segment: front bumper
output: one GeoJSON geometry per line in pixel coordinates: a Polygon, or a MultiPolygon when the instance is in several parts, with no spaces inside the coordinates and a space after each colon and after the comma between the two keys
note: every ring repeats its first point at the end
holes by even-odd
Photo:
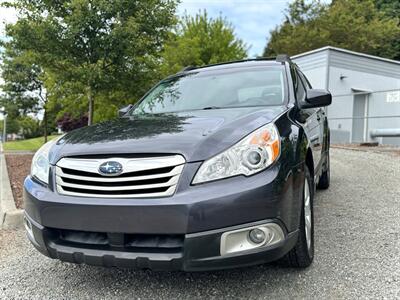
{"type": "Polygon", "coordinates": [[[25,214],[25,218],[30,221],[31,231],[27,235],[32,244],[43,254],[54,259],[59,259],[66,262],[98,266],[143,269],[162,270],[168,270],[199,271],[225,269],[240,267],[264,263],[274,261],[286,254],[289,250],[293,248],[298,238],[298,232],[285,233],[285,239],[278,243],[269,247],[263,247],[247,251],[239,252],[221,256],[219,252],[221,236],[224,232],[269,223],[269,222],[280,223],[278,220],[266,220],[222,229],[199,233],[191,234],[186,234],[184,238],[184,244],[180,251],[176,252],[138,252],[122,251],[119,249],[96,249],[89,246],[84,248],[60,243],[53,236],[52,230],[44,227],[32,220],[29,216],[25,214]]]}
{"type": "Polygon", "coordinates": [[[302,170],[294,168],[289,170],[277,164],[271,168],[249,178],[236,177],[191,187],[190,182],[200,163],[191,163],[186,165],[180,180],[178,190],[172,197],[139,199],[108,199],[63,196],[54,191],[51,179],[49,188],[44,186],[29,177],[25,180],[24,193],[26,217],[32,225],[33,236],[28,236],[36,248],[45,255],[65,261],[93,265],[190,271],[199,270],[221,269],[262,263],[275,260],[287,253],[296,243],[301,199],[302,179],[302,170]],[[54,230],[66,230],[112,234],[119,233],[134,235],[172,235],[182,237],[183,243],[181,247],[172,251],[147,250],[143,251],[129,250],[119,247],[102,248],[77,246],[76,244],[61,243],[54,236],[54,230]],[[285,240],[268,248],[261,248],[220,256],[220,241],[222,233],[231,230],[260,224],[266,222],[279,223],[285,234],[285,240]]]}

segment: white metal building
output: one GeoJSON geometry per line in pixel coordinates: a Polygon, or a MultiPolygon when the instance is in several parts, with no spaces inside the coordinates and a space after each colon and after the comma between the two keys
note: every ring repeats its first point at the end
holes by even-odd
{"type": "Polygon", "coordinates": [[[330,90],[333,96],[332,105],[327,108],[331,131],[331,139],[332,143],[368,142],[377,141],[383,144],[400,145],[400,61],[396,61],[338,48],[328,46],[291,57],[309,79],[314,88],[324,88],[330,90]]]}

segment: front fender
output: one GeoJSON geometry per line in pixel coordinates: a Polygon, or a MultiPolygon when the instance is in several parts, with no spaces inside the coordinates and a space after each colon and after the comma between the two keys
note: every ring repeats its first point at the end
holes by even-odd
{"type": "Polygon", "coordinates": [[[289,173],[285,176],[289,179],[289,175],[292,181],[291,188],[292,186],[292,204],[286,209],[291,209],[292,223],[291,221],[292,228],[289,230],[295,230],[299,227],[301,209],[303,196],[304,176],[304,167],[308,149],[310,149],[310,143],[306,135],[302,126],[293,121],[292,121],[289,113],[282,116],[275,122],[281,137],[281,164],[285,166],[289,173]]]}

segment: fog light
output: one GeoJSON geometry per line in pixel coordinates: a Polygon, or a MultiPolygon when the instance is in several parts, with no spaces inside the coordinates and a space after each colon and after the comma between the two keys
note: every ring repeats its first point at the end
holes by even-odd
{"type": "Polygon", "coordinates": [[[238,252],[247,251],[262,247],[269,247],[278,243],[285,239],[285,235],[282,229],[278,224],[274,223],[268,223],[250,227],[242,228],[235,230],[225,232],[221,235],[221,239],[220,250],[221,255],[225,255],[238,252]]]}
{"type": "Polygon", "coordinates": [[[256,228],[249,231],[249,235],[248,235],[251,242],[256,243],[254,244],[259,244],[264,242],[266,238],[266,235],[264,231],[258,228],[256,228]]]}

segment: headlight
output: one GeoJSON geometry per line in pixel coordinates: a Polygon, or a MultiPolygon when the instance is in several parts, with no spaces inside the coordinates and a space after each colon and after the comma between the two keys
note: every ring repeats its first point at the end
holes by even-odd
{"type": "Polygon", "coordinates": [[[48,142],[41,147],[35,154],[32,160],[31,169],[31,176],[32,176],[45,183],[48,184],[49,178],[49,152],[51,147],[56,143],[59,138],[57,138],[48,142]]]}
{"type": "Polygon", "coordinates": [[[230,148],[206,161],[202,164],[194,178],[193,184],[196,184],[239,175],[249,176],[261,171],[269,166],[279,157],[280,151],[280,139],[278,131],[274,124],[267,124],[253,132],[230,148]]]}

